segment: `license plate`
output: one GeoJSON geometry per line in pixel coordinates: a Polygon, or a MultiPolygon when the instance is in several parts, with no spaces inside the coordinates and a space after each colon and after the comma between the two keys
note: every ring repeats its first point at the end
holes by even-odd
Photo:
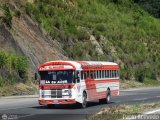
{"type": "Polygon", "coordinates": [[[58,100],[54,100],[54,103],[58,103],[58,100]]]}

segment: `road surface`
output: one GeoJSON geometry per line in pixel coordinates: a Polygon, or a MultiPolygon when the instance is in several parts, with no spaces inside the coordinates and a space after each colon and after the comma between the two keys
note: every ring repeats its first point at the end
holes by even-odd
{"type": "MultiPolygon", "coordinates": [[[[40,106],[38,103],[38,98],[34,97],[18,97],[4,98],[0,98],[0,115],[4,115],[3,117],[5,117],[5,115],[3,114],[7,114],[8,117],[16,118],[17,117],[21,120],[82,120],[86,118],[88,116],[94,114],[98,112],[103,108],[105,107],[117,105],[122,104],[138,104],[145,103],[160,102],[160,87],[155,87],[157,88],[136,89],[124,90],[120,92],[120,96],[112,97],[112,102],[109,104],[99,104],[98,101],[89,102],[88,105],[89,106],[85,109],[79,108],[78,109],[76,105],[56,105],[55,108],[49,109],[45,106],[40,106]]],[[[1,116],[0,116],[0,120],[1,120],[1,116]]]]}

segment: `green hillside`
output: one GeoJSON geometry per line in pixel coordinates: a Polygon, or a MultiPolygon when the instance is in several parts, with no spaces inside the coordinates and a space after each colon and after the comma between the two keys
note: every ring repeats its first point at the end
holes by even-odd
{"type": "Polygon", "coordinates": [[[29,2],[25,4],[26,13],[39,23],[39,24],[53,39],[57,39],[59,41],[69,57],[73,59],[80,60],[99,60],[114,61],[119,63],[121,68],[121,75],[122,79],[132,80],[136,80],[142,82],[146,79],[158,80],[160,73],[160,19],[155,18],[145,9],[141,5],[141,1],[123,0],[53,0],[35,0],[33,3],[29,2]],[[91,36],[92,35],[95,37],[99,44],[99,46],[102,52],[96,50],[97,45],[92,43],[91,36]]]}

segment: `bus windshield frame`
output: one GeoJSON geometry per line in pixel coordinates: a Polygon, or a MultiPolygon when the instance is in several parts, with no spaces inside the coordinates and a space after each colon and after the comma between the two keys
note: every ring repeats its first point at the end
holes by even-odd
{"type": "Polygon", "coordinates": [[[52,70],[48,71],[39,71],[40,80],[43,81],[45,81],[45,84],[70,84],[74,82],[74,77],[75,79],[74,74],[75,76],[75,71],[73,70],[52,70]]]}

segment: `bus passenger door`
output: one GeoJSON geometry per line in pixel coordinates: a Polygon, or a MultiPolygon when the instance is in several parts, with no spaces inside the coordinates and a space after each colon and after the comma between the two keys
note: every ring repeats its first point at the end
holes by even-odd
{"type": "Polygon", "coordinates": [[[81,82],[80,71],[76,71],[75,76],[75,85],[76,83],[75,88],[76,88],[75,91],[76,97],[76,101],[81,102],[82,102],[82,101],[81,97],[82,99],[81,91],[81,82]]]}

